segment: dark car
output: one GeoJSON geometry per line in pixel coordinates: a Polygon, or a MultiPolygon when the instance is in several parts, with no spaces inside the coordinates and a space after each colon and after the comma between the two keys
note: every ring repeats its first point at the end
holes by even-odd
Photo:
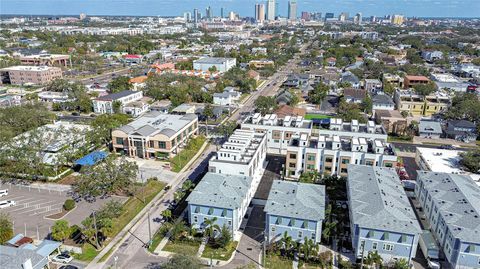
{"type": "Polygon", "coordinates": [[[62,266],[58,269],[78,269],[78,267],[71,265],[65,265],[63,266],[62,266]]]}

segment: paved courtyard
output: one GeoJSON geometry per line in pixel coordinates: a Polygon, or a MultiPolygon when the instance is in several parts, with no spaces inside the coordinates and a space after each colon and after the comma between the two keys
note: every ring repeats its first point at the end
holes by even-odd
{"type": "MultiPolygon", "coordinates": [[[[9,214],[14,224],[14,233],[21,233],[29,237],[40,239],[47,237],[50,232],[50,227],[54,224],[55,220],[47,217],[62,212],[62,206],[68,197],[69,186],[55,184],[27,185],[1,184],[0,189],[8,189],[9,193],[8,195],[0,198],[0,200],[12,200],[16,202],[16,206],[0,209],[0,212],[9,214]]],[[[126,197],[112,197],[105,199],[98,199],[93,202],[87,202],[83,200],[76,204],[75,208],[62,218],[69,221],[70,225],[76,224],[80,225],[83,220],[95,210],[99,209],[108,201],[112,199],[123,201],[127,199],[126,197]]]]}
{"type": "Polygon", "coordinates": [[[165,162],[161,161],[145,159],[135,158],[126,158],[130,161],[135,161],[139,168],[139,172],[137,176],[137,182],[143,182],[148,179],[154,177],[158,178],[158,180],[166,183],[170,183],[175,177],[178,174],[169,170],[169,162],[165,162]]]}

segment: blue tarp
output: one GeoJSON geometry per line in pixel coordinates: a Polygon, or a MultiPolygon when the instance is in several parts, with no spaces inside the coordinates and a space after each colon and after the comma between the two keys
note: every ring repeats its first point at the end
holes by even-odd
{"type": "Polygon", "coordinates": [[[88,166],[89,166],[93,165],[102,160],[106,158],[109,155],[105,152],[101,151],[94,151],[78,160],[75,163],[75,165],[88,166]]]}

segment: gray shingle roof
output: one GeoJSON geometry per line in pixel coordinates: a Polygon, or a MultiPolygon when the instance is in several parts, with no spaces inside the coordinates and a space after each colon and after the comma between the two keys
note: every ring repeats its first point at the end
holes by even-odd
{"type": "Polygon", "coordinates": [[[252,182],[252,177],[222,174],[212,173],[207,173],[186,200],[189,204],[193,204],[213,207],[234,209],[239,208],[245,199],[252,182]]]}
{"type": "Polygon", "coordinates": [[[387,95],[383,94],[377,94],[372,97],[372,103],[378,105],[394,105],[392,98],[387,95]]]}
{"type": "Polygon", "coordinates": [[[418,181],[424,182],[424,187],[432,197],[438,208],[439,212],[443,217],[449,230],[456,237],[465,242],[480,243],[480,187],[474,182],[470,176],[454,174],[433,172],[429,171],[418,171],[418,181]]]}
{"type": "Polygon", "coordinates": [[[360,227],[412,234],[419,234],[421,230],[419,225],[398,177],[394,169],[382,167],[378,167],[359,165],[348,165],[348,180],[347,189],[351,214],[352,218],[351,221],[360,227]]]}
{"type": "Polygon", "coordinates": [[[324,220],[325,208],[325,186],[321,185],[302,183],[287,181],[274,180],[268,198],[264,211],[268,214],[276,215],[286,217],[296,218],[319,221],[324,220]]]}
{"type": "Polygon", "coordinates": [[[98,97],[97,100],[108,101],[113,101],[123,97],[125,97],[136,93],[135,91],[127,90],[120,92],[106,95],[104,96],[98,97]]]}

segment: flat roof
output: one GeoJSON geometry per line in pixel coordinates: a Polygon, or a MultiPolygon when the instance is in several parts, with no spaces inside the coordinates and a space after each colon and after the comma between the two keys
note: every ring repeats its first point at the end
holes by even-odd
{"type": "Polygon", "coordinates": [[[268,214],[286,217],[320,221],[324,219],[325,215],[325,186],[321,185],[288,181],[274,180],[266,203],[264,211],[268,214]]]}
{"type": "Polygon", "coordinates": [[[159,133],[163,134],[169,137],[171,137],[193,121],[197,119],[197,115],[193,114],[179,115],[165,114],[158,111],[151,111],[138,118],[132,122],[117,129],[126,133],[130,135],[153,136],[159,133]]]}
{"type": "Polygon", "coordinates": [[[378,167],[359,165],[348,165],[348,180],[347,189],[349,200],[349,206],[351,213],[353,223],[363,228],[375,229],[396,232],[411,234],[419,234],[421,230],[396,171],[392,168],[378,167]]]}
{"type": "Polygon", "coordinates": [[[58,67],[44,66],[24,66],[18,65],[20,66],[12,66],[1,69],[0,70],[5,71],[46,71],[54,69],[58,70],[62,70],[58,67]]]}
{"type": "Polygon", "coordinates": [[[202,179],[188,197],[187,202],[191,204],[223,208],[235,209],[240,207],[245,200],[251,185],[252,181],[251,177],[235,175],[212,173],[208,172],[202,179]]]}
{"type": "Polygon", "coordinates": [[[446,173],[441,173],[429,171],[418,171],[418,176],[417,180],[423,182],[423,186],[428,192],[434,201],[447,226],[449,231],[456,237],[465,242],[480,243],[480,188],[469,176],[446,173]]]}
{"type": "Polygon", "coordinates": [[[236,60],[235,58],[231,58],[215,57],[205,57],[193,61],[194,63],[207,64],[222,64],[226,62],[227,61],[236,60]]]}
{"type": "Polygon", "coordinates": [[[96,98],[96,100],[107,101],[111,101],[119,99],[127,96],[136,94],[138,92],[136,91],[126,90],[119,92],[110,94],[96,98]]]}
{"type": "Polygon", "coordinates": [[[460,159],[460,155],[459,154],[463,151],[455,150],[417,147],[417,151],[421,156],[422,161],[427,165],[430,171],[437,172],[468,175],[474,180],[480,184],[480,174],[475,174],[461,169],[461,167],[459,163],[460,159]]]}

